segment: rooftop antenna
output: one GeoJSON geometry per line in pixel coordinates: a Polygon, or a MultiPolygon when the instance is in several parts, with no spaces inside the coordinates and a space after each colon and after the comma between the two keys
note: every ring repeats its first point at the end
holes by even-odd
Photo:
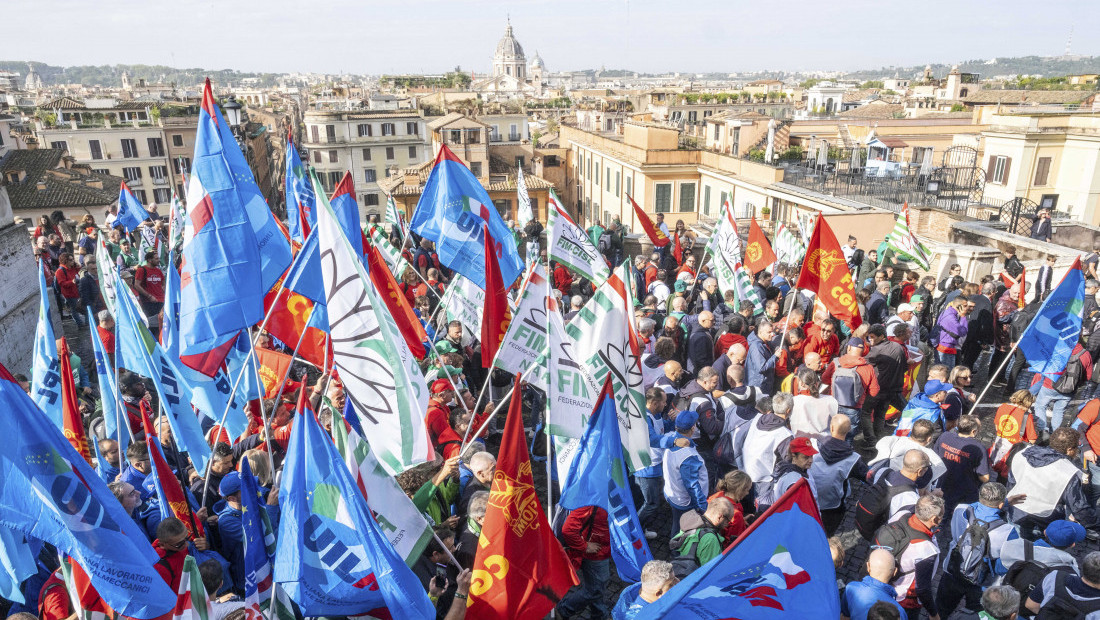
{"type": "Polygon", "coordinates": [[[1073,27],[1072,24],[1067,39],[1064,56],[1068,58],[1071,56],[1071,48],[1073,32],[1073,27]]]}

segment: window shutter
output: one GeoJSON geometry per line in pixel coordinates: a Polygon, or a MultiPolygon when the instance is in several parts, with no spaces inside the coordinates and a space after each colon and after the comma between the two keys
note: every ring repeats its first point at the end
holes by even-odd
{"type": "Polygon", "coordinates": [[[988,183],[993,182],[996,162],[996,156],[990,156],[987,167],[987,171],[986,182],[988,183]]]}
{"type": "Polygon", "coordinates": [[[1038,159],[1038,163],[1034,181],[1034,185],[1042,186],[1047,184],[1051,159],[1050,157],[1042,157],[1038,159]]]}
{"type": "Polygon", "coordinates": [[[1003,185],[1008,185],[1009,181],[1010,168],[1011,164],[1011,158],[1006,157],[1005,162],[1003,175],[1002,182],[1003,185]]]}

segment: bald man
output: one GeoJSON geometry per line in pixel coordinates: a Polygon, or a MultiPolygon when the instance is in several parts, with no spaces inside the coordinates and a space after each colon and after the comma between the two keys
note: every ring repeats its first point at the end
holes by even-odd
{"type": "Polygon", "coordinates": [[[661,388],[666,394],[667,399],[671,402],[676,398],[683,383],[683,369],[680,363],[670,359],[664,366],[664,376],[660,378],[654,383],[654,387],[661,388]]]}
{"type": "Polygon", "coordinates": [[[905,613],[897,602],[895,588],[890,585],[895,569],[895,561],[892,553],[883,547],[870,552],[866,563],[868,575],[860,581],[848,584],[841,601],[841,617],[845,619],[865,619],[871,607],[879,601],[884,601],[898,609],[901,617],[905,617],[905,613]]]}
{"type": "Polygon", "coordinates": [[[723,392],[730,389],[731,385],[728,381],[727,375],[728,369],[735,365],[739,365],[743,367],[747,354],[747,348],[742,343],[738,343],[731,346],[726,353],[717,357],[712,366],[719,376],[719,383],[717,389],[723,392]]]}
{"type": "MultiPolygon", "coordinates": [[[[713,329],[714,323],[714,315],[708,311],[704,311],[697,314],[697,319],[688,338],[686,354],[687,358],[687,370],[693,375],[698,373],[703,368],[710,366],[715,362],[713,329]]],[[[724,376],[724,370],[720,374],[724,376]]]]}
{"type": "Polygon", "coordinates": [[[850,480],[864,480],[869,468],[861,457],[845,439],[851,427],[850,419],[844,415],[835,415],[830,419],[829,436],[820,442],[818,454],[814,455],[809,474],[818,490],[818,501],[824,527],[828,536],[832,536],[842,523],[845,512],[845,502],[850,492],[850,480]]]}

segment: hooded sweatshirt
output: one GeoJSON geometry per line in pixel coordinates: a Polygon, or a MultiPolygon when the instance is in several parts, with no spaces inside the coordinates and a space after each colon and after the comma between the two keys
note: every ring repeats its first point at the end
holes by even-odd
{"type": "Polygon", "coordinates": [[[901,436],[907,436],[911,430],[915,421],[922,419],[928,419],[942,429],[944,424],[944,415],[940,404],[933,401],[923,392],[911,398],[902,412],[896,435],[901,436]]]}

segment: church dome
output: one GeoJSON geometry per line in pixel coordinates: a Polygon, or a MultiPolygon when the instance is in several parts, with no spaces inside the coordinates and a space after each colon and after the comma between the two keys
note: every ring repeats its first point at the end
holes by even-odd
{"type": "Polygon", "coordinates": [[[499,59],[501,57],[510,58],[524,58],[524,53],[520,44],[514,36],[512,26],[508,23],[505,34],[498,43],[496,50],[496,55],[499,59]]]}
{"type": "Polygon", "coordinates": [[[543,60],[537,51],[535,55],[531,61],[531,68],[545,68],[543,60]]]}

